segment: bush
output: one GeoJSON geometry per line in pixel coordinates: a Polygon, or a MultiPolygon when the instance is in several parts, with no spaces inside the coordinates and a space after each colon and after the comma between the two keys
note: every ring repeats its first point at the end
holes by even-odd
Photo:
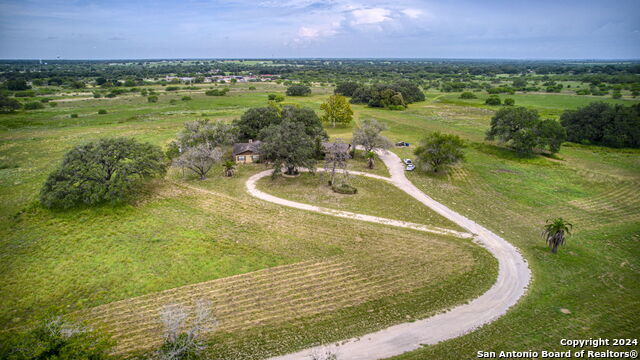
{"type": "Polygon", "coordinates": [[[296,84],[289,86],[286,91],[286,95],[289,96],[307,96],[311,94],[311,88],[308,86],[300,84],[296,84]]]}
{"type": "Polygon", "coordinates": [[[177,86],[167,86],[165,89],[165,91],[175,91],[179,90],[179,87],[177,86]]]}
{"type": "Polygon", "coordinates": [[[148,96],[147,99],[149,103],[157,103],[158,101],[158,96],[154,95],[150,95],[152,96],[148,96]]]}
{"type": "Polygon", "coordinates": [[[0,94],[0,112],[4,113],[8,113],[12,112],[21,108],[21,103],[16,100],[12,98],[8,98],[8,97],[1,93],[0,94]]]}
{"type": "Polygon", "coordinates": [[[24,107],[25,110],[32,110],[43,109],[44,107],[44,105],[40,102],[27,102],[29,103],[25,103],[23,107],[24,107]]]}
{"type": "Polygon", "coordinates": [[[49,102],[49,106],[53,108],[54,107],[58,106],[58,103],[56,102],[49,102]]]}
{"type": "Polygon", "coordinates": [[[78,114],[74,113],[75,114],[70,114],[70,118],[78,118],[78,114]]]}
{"type": "Polygon", "coordinates": [[[349,195],[358,193],[357,192],[357,188],[345,183],[343,183],[339,185],[332,185],[332,190],[337,193],[344,194],[349,194],[349,195]]]}
{"type": "Polygon", "coordinates": [[[106,202],[117,203],[130,199],[141,187],[145,181],[151,178],[165,176],[166,166],[164,155],[159,147],[146,143],[139,143],[133,139],[121,138],[108,138],[77,146],[65,154],[62,164],[53,172],[48,177],[40,193],[40,198],[42,205],[48,208],[69,208],[80,204],[95,205],[106,202]]]}
{"type": "Polygon", "coordinates": [[[511,106],[515,105],[515,100],[511,98],[506,98],[504,101],[504,105],[507,106],[511,106]]]}
{"type": "Polygon", "coordinates": [[[268,100],[277,102],[281,102],[284,101],[285,98],[284,95],[278,94],[269,94],[268,96],[268,100]]]}
{"type": "Polygon", "coordinates": [[[249,86],[248,90],[256,90],[256,87],[254,86],[249,86]]]}
{"type": "Polygon", "coordinates": [[[500,105],[501,103],[499,96],[495,95],[491,95],[485,100],[485,104],[494,106],[495,105],[500,105]]]}
{"type": "Polygon", "coordinates": [[[226,87],[222,89],[213,89],[205,91],[205,95],[210,96],[224,96],[229,90],[229,88],[226,88],[226,87]]]}
{"type": "Polygon", "coordinates": [[[14,93],[14,97],[34,97],[35,95],[35,91],[31,90],[26,90],[22,91],[17,91],[14,93]]]}
{"type": "Polygon", "coordinates": [[[94,98],[100,98],[103,96],[98,92],[94,92],[93,95],[94,98]]]}
{"type": "Polygon", "coordinates": [[[98,114],[103,115],[103,114],[107,114],[107,110],[103,109],[99,109],[101,110],[98,110],[98,114]]]}
{"type": "Polygon", "coordinates": [[[470,92],[464,92],[458,97],[461,99],[476,99],[477,97],[474,93],[470,92]]]}
{"type": "Polygon", "coordinates": [[[184,96],[180,99],[183,101],[189,101],[193,99],[189,96],[184,96]]]}

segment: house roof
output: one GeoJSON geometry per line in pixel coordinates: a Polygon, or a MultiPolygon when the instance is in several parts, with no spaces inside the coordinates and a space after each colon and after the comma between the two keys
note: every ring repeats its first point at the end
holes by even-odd
{"type": "Polygon", "coordinates": [[[234,157],[235,155],[247,152],[251,152],[255,154],[259,154],[259,148],[262,142],[258,141],[252,141],[254,142],[242,143],[235,143],[233,146],[233,153],[234,157]]]}

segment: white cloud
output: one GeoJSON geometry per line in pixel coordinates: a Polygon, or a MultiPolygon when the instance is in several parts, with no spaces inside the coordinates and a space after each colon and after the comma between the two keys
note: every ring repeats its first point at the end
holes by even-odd
{"type": "Polygon", "coordinates": [[[351,12],[353,19],[351,22],[351,25],[367,25],[378,24],[390,19],[391,11],[387,9],[383,8],[372,8],[368,9],[358,9],[351,12]]]}
{"type": "Polygon", "coordinates": [[[419,17],[424,13],[423,11],[419,9],[408,8],[401,11],[402,13],[410,18],[414,19],[419,17]]]}

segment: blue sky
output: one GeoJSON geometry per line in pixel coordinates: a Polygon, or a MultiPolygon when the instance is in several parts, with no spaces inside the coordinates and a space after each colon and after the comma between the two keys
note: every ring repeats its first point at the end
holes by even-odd
{"type": "Polygon", "coordinates": [[[120,59],[126,58],[235,58],[339,57],[488,58],[553,59],[640,59],[640,1],[597,1],[593,0],[481,1],[460,0],[444,1],[390,0],[283,0],[154,0],[26,0],[16,1],[0,0],[0,58],[120,59]]]}

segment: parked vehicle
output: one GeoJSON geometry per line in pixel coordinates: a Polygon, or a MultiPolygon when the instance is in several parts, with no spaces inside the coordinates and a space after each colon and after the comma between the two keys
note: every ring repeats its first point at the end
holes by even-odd
{"type": "Polygon", "coordinates": [[[415,169],[415,165],[411,164],[407,165],[405,170],[408,171],[413,171],[415,169]]]}
{"type": "Polygon", "coordinates": [[[411,159],[403,159],[404,164],[408,165],[413,164],[411,159]]]}

